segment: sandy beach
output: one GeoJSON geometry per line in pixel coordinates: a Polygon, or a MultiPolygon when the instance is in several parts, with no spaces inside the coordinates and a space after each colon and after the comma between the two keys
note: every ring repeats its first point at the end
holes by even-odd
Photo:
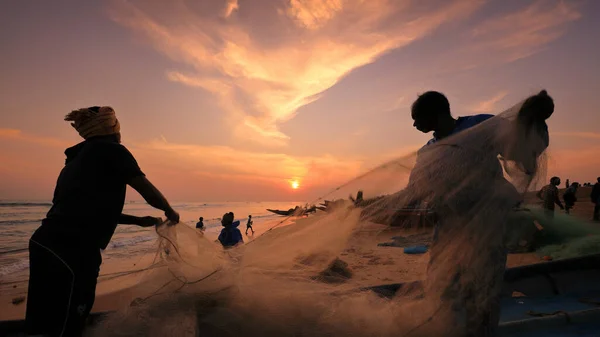
{"type": "MultiPolygon", "coordinates": [[[[353,284],[360,286],[371,286],[384,284],[419,280],[424,278],[429,254],[414,255],[404,254],[402,247],[379,246],[378,244],[389,242],[395,237],[407,246],[426,243],[431,235],[431,229],[413,230],[402,229],[371,223],[364,223],[355,229],[338,258],[347,263],[352,273],[353,284]]],[[[140,258],[136,258],[119,264],[111,263],[103,263],[93,312],[111,311],[125,308],[130,305],[133,299],[147,295],[152,289],[135,286],[152,271],[146,271],[128,274],[127,272],[143,269],[152,264],[155,254],[146,254],[140,258]]],[[[0,320],[18,320],[24,318],[26,305],[24,300],[27,293],[27,282],[22,282],[0,284],[0,320]]],[[[580,201],[572,212],[572,216],[586,221],[590,216],[594,205],[585,201],[589,191],[584,188],[579,191],[580,201]]],[[[511,267],[542,262],[542,258],[535,253],[509,254],[507,267],[511,267]]],[[[269,235],[284,230],[285,226],[305,226],[326,215],[320,212],[307,218],[291,219],[272,229],[269,235]]],[[[256,240],[278,222],[274,221],[255,227],[256,234],[244,237],[246,243],[256,240]]],[[[211,240],[216,239],[216,234],[208,234],[211,240]]],[[[529,195],[527,201],[533,203],[536,201],[529,195]]],[[[240,228],[244,233],[245,227],[242,223],[240,228]]]]}

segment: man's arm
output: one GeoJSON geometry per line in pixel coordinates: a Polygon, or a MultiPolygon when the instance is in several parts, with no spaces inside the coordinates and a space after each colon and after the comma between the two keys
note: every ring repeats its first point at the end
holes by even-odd
{"type": "Polygon", "coordinates": [[[542,194],[543,190],[543,188],[539,190],[536,195],[537,197],[538,198],[542,200],[543,200],[542,194]]]}
{"type": "Polygon", "coordinates": [[[134,216],[126,214],[121,214],[119,217],[119,224],[130,225],[136,225],[144,227],[156,226],[161,224],[162,220],[161,218],[151,217],[152,216],[140,217],[134,216]]]}
{"type": "Polygon", "coordinates": [[[133,177],[128,184],[138,192],[145,200],[149,205],[153,207],[164,211],[167,218],[175,223],[179,223],[179,214],[174,211],[166,199],[162,194],[144,175],[133,177]]]}
{"type": "Polygon", "coordinates": [[[564,207],[561,202],[560,199],[558,191],[558,189],[556,189],[554,193],[555,204],[556,203],[562,210],[564,207]]]}

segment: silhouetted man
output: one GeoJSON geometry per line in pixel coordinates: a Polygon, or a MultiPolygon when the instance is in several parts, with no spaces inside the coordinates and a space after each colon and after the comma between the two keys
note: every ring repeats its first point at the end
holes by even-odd
{"type": "Polygon", "coordinates": [[[430,91],[419,96],[412,106],[411,112],[415,128],[424,133],[434,132],[433,137],[419,152],[406,189],[410,205],[422,202],[431,203],[439,217],[430,251],[430,260],[426,285],[428,291],[435,296],[440,296],[441,304],[447,307],[442,319],[450,319],[449,324],[464,324],[467,336],[494,336],[499,320],[499,301],[506,261],[506,252],[503,241],[505,219],[512,208],[523,199],[513,185],[506,180],[498,156],[517,163],[520,170],[531,178],[537,169],[537,159],[548,146],[549,139],[545,120],[552,114],[554,107],[552,100],[544,91],[527,99],[520,108],[515,121],[486,114],[453,118],[447,98],[439,92],[430,91]],[[472,132],[462,137],[458,134],[468,129],[476,127],[489,120],[490,124],[483,133],[472,132]],[[485,211],[494,214],[494,218],[487,218],[485,211]]]}
{"type": "Polygon", "coordinates": [[[118,224],[131,224],[145,227],[159,225],[162,219],[151,217],[139,217],[122,214],[126,195],[126,185],[131,186],[153,207],[164,211],[167,219],[174,223],[179,223],[179,214],[173,210],[166,199],[147,179],[130,152],[121,143],[120,125],[112,108],[94,106],[73,111],[65,117],[85,141],[65,150],[66,161],[57,181],[51,208],[39,227],[32,236],[29,243],[30,274],[26,313],[26,330],[29,335],[62,336],[80,336],[86,319],[94,303],[96,285],[102,258],[101,253],[107,246],[113,235],[118,224]]]}

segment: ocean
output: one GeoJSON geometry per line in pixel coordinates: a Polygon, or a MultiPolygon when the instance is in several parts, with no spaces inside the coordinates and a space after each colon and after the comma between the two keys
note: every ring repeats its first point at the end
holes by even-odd
{"type": "MultiPolygon", "coordinates": [[[[15,284],[28,281],[28,241],[32,234],[40,225],[51,206],[51,202],[27,201],[0,201],[0,284],[15,284]]],[[[265,209],[278,209],[285,210],[304,204],[300,202],[226,202],[220,203],[188,202],[172,203],[173,208],[179,212],[181,221],[179,225],[194,227],[200,216],[204,217],[205,235],[217,237],[221,227],[220,219],[225,212],[234,212],[236,220],[241,220],[240,230],[244,233],[247,216],[252,215],[254,227],[261,229],[261,226],[271,226],[284,218],[269,212],[265,209]]],[[[156,241],[158,237],[153,227],[149,228],[144,228],[132,225],[119,225],[108,247],[102,252],[103,258],[103,266],[100,273],[106,267],[124,260],[135,261],[145,255],[156,251],[156,241]]],[[[151,207],[142,201],[130,201],[125,204],[123,213],[139,216],[149,216],[165,217],[162,212],[151,207]]]]}

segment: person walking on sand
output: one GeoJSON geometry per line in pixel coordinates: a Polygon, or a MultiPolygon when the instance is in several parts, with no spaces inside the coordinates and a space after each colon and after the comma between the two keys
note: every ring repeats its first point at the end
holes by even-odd
{"type": "Polygon", "coordinates": [[[590,195],[592,203],[595,205],[593,213],[593,221],[600,221],[600,177],[598,177],[596,182],[593,187],[590,195]]]}
{"type": "Polygon", "coordinates": [[[254,231],[252,226],[253,224],[252,217],[250,214],[248,217],[246,228],[245,234],[247,235],[248,233],[249,228],[254,236],[254,231]]]}
{"type": "Polygon", "coordinates": [[[563,199],[565,203],[564,205],[565,207],[565,212],[566,214],[570,214],[570,210],[574,207],[575,203],[577,200],[576,194],[579,186],[579,182],[573,182],[567,189],[563,195],[563,199]]]}
{"type": "Polygon", "coordinates": [[[202,231],[205,229],[203,222],[203,217],[199,217],[199,220],[196,225],[196,229],[198,229],[202,231]]]}
{"type": "Polygon", "coordinates": [[[555,176],[550,179],[550,184],[543,187],[536,195],[540,199],[543,201],[543,207],[545,211],[546,216],[550,217],[554,217],[555,204],[559,206],[561,210],[565,209],[560,200],[559,195],[558,187],[561,182],[560,178],[555,176]]]}
{"type": "Polygon", "coordinates": [[[57,181],[51,207],[41,225],[33,234],[29,242],[30,273],[26,312],[26,332],[30,335],[59,336],[81,336],[86,319],[94,304],[96,285],[102,258],[101,253],[107,246],[113,235],[118,224],[128,224],[146,227],[161,225],[161,219],[153,217],[139,217],[123,214],[127,185],[131,186],[152,206],[163,211],[170,224],[179,223],[179,215],[159,191],[145,176],[131,153],[121,143],[120,125],[112,108],[107,106],[94,106],[73,111],[65,117],[85,141],[65,150],[66,161],[57,181]]]}

